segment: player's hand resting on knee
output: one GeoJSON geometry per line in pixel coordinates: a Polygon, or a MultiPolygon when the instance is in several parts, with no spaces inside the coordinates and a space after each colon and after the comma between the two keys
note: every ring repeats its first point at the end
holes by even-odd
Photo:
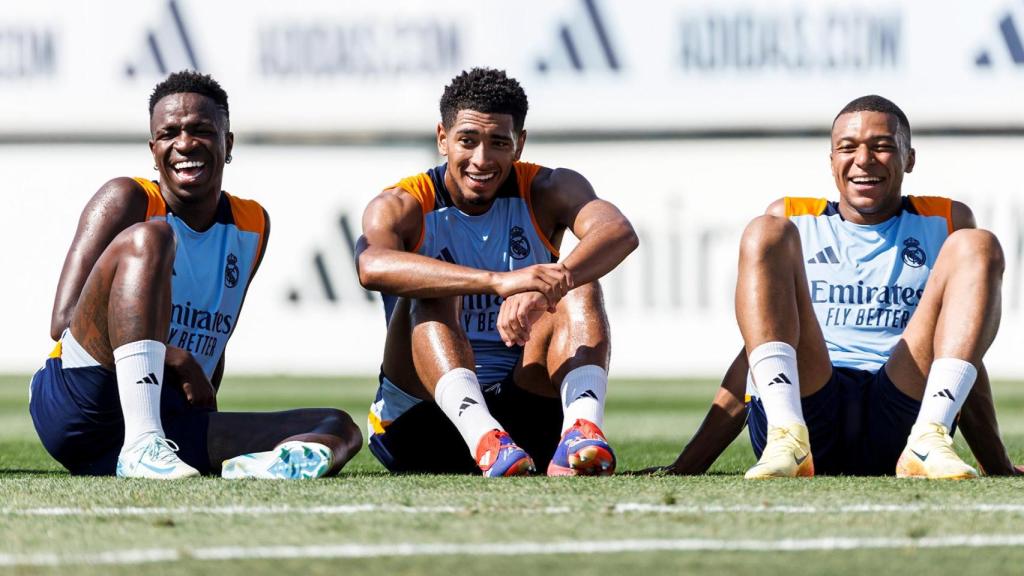
{"type": "Polygon", "coordinates": [[[518,345],[522,346],[529,340],[530,332],[533,325],[545,313],[552,310],[554,306],[549,306],[546,296],[538,292],[525,292],[510,296],[502,303],[498,314],[497,327],[500,336],[507,346],[518,345]]]}
{"type": "Polygon", "coordinates": [[[177,382],[189,403],[197,407],[217,410],[216,391],[200,365],[188,351],[172,346],[167,346],[165,361],[165,381],[177,382]]]}
{"type": "Polygon", "coordinates": [[[495,292],[502,297],[507,298],[515,294],[527,292],[538,292],[547,299],[547,308],[553,308],[573,287],[573,280],[570,272],[562,263],[532,265],[522,269],[496,274],[495,283],[495,292]]]}

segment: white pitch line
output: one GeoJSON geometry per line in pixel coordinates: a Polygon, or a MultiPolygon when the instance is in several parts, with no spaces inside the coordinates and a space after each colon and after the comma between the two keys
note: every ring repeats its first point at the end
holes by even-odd
{"type": "Polygon", "coordinates": [[[414,506],[367,504],[297,507],[287,505],[271,506],[244,506],[240,505],[207,507],[201,506],[169,507],[51,507],[22,509],[8,508],[0,510],[1,515],[43,516],[145,516],[188,515],[192,514],[207,515],[249,515],[253,516],[297,514],[310,515],[349,515],[365,513],[432,514],[450,514],[466,512],[467,508],[447,506],[414,506]]]}
{"type": "MultiPolygon", "coordinates": [[[[350,515],[366,513],[425,514],[456,514],[473,512],[471,508],[448,506],[417,506],[366,504],[296,507],[287,505],[271,506],[222,506],[206,507],[200,506],[176,507],[53,507],[18,509],[14,508],[0,509],[0,515],[19,516],[136,516],[199,515],[247,515],[251,516],[270,515],[350,515]]],[[[569,514],[573,511],[569,507],[559,506],[526,510],[553,515],[569,514]]]]}
{"type": "Polygon", "coordinates": [[[876,513],[955,512],[991,512],[1024,513],[1024,504],[1005,503],[1001,504],[897,504],[857,504],[826,506],[802,505],[701,505],[697,506],[683,505],[667,505],[636,503],[621,503],[614,506],[614,511],[620,513],[665,513],[702,514],[731,513],[823,514],[876,513]]]}
{"type": "Polygon", "coordinates": [[[709,551],[765,552],[838,551],[873,549],[945,548],[955,547],[976,548],[1024,546],[1024,535],[1015,534],[961,535],[918,538],[866,538],[832,537],[813,539],[756,540],[696,539],[620,540],[557,542],[509,542],[498,544],[473,544],[439,543],[370,545],[352,544],[293,546],[216,547],[185,549],[148,549],[120,550],[86,554],[0,554],[0,567],[91,565],[123,565],[194,560],[207,561],[273,559],[318,559],[432,556],[496,556],[598,554],[641,552],[686,552],[709,551]]]}
{"type": "MultiPolygon", "coordinates": [[[[234,505],[229,506],[145,507],[74,507],[0,508],[0,516],[101,517],[130,516],[173,516],[196,515],[245,516],[286,515],[350,515],[372,513],[399,514],[460,514],[474,512],[473,508],[454,506],[414,506],[379,504],[352,504],[342,505],[297,507],[288,505],[268,506],[254,506],[234,505]]],[[[961,512],[992,513],[1024,513],[1024,504],[1014,503],[942,504],[853,504],[826,506],[801,505],[672,505],[625,502],[612,505],[608,510],[621,514],[841,514],[876,513],[961,512]]],[[[563,515],[577,512],[573,508],[564,506],[516,509],[520,513],[537,513],[551,515],[563,515]]]]}

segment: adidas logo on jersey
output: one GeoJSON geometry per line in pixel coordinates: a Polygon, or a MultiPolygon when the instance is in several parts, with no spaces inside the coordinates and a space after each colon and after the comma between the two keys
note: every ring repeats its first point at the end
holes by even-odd
{"type": "Polygon", "coordinates": [[[770,386],[774,384],[792,384],[792,382],[788,379],[784,373],[779,373],[768,385],[770,386]]]}
{"type": "Polygon", "coordinates": [[[944,389],[932,395],[932,397],[941,397],[949,399],[951,401],[956,402],[955,398],[952,394],[949,389],[944,389]]]}
{"type": "Polygon", "coordinates": [[[807,264],[825,263],[838,264],[839,260],[834,250],[831,246],[827,246],[813,257],[807,260],[807,264]]]}
{"type": "Polygon", "coordinates": [[[460,406],[458,415],[461,416],[465,410],[471,406],[479,404],[473,399],[469,397],[464,397],[460,406]]]}
{"type": "Polygon", "coordinates": [[[138,384],[147,384],[159,386],[159,381],[155,374],[151,372],[146,376],[135,383],[138,384]]]}

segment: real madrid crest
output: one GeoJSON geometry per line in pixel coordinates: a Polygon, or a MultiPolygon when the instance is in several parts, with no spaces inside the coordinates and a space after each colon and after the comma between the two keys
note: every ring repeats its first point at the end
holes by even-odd
{"type": "Polygon", "coordinates": [[[513,226],[510,231],[509,248],[509,253],[515,260],[521,260],[529,256],[531,249],[528,239],[525,236],[523,228],[517,226],[513,226]]]}
{"type": "Polygon", "coordinates": [[[226,287],[231,288],[235,287],[238,283],[240,272],[237,263],[237,257],[233,254],[229,253],[227,257],[227,261],[224,273],[224,282],[226,287]]]}
{"type": "Polygon", "coordinates": [[[904,242],[904,248],[902,252],[902,259],[906,265],[916,268],[923,266],[927,261],[927,255],[920,246],[920,242],[916,239],[912,237],[908,237],[904,242]]]}

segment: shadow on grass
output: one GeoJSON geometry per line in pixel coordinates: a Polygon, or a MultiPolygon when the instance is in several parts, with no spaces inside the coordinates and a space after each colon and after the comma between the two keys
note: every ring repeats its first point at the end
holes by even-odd
{"type": "Polygon", "coordinates": [[[67,476],[70,474],[66,471],[49,469],[38,469],[0,468],[0,477],[15,476],[51,476],[55,477],[62,476],[67,476]]]}

